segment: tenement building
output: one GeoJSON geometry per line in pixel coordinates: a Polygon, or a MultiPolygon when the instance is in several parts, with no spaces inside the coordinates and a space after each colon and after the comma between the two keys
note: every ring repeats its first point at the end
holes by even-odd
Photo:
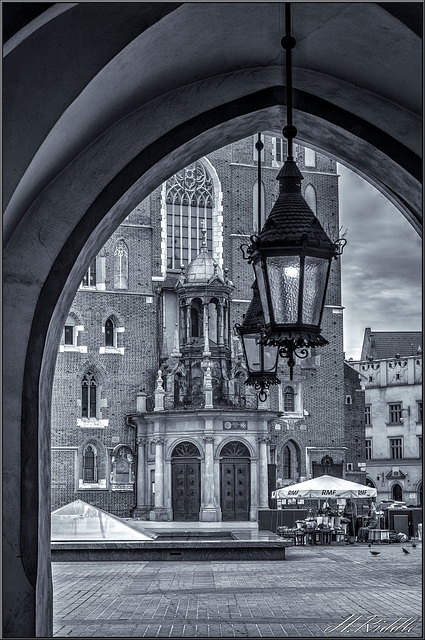
{"type": "MultiPolygon", "coordinates": [[[[57,359],[52,406],[52,505],[53,509],[79,498],[120,516],[157,520],[257,520],[257,509],[269,506],[270,489],[326,473],[364,483],[364,401],[358,375],[344,363],[340,271],[340,261],[333,261],[321,330],[328,343],[297,362],[292,381],[285,360],[280,360],[278,374],[281,383],[271,388],[264,403],[253,388],[246,385],[247,371],[235,325],[241,322],[252,297],[253,271],[240,248],[259,227],[259,204],[262,221],[278,197],[277,174],[286,156],[285,142],[274,134],[265,134],[261,162],[261,183],[258,189],[257,136],[249,137],[203,157],[172,176],[136,207],[108,240],[90,266],[75,297],[65,325],[57,359]]],[[[332,240],[339,237],[338,180],[335,161],[306,148],[297,147],[297,159],[304,176],[302,193],[332,240]]]]}
{"type": "Polygon", "coordinates": [[[361,384],[365,391],[366,459],[367,484],[376,488],[378,492],[377,501],[388,500],[402,501],[411,506],[422,506],[422,332],[406,332],[374,331],[366,327],[360,361],[348,363],[360,374],[361,384]]]}

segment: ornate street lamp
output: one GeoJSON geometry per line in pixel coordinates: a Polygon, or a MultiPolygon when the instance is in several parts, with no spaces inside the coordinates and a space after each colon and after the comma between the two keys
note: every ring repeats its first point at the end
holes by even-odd
{"type": "Polygon", "coordinates": [[[253,292],[253,297],[241,325],[237,324],[236,329],[241,339],[243,350],[248,371],[248,377],[244,384],[254,386],[255,390],[259,390],[259,400],[264,403],[267,398],[266,391],[270,386],[281,382],[277,376],[277,369],[279,353],[278,347],[270,346],[264,346],[261,342],[263,337],[264,327],[264,320],[260,298],[256,281],[252,284],[253,292]]]}
{"type": "MultiPolygon", "coordinates": [[[[253,293],[253,298],[244,317],[242,324],[235,327],[241,339],[243,350],[248,371],[248,377],[244,384],[253,386],[259,393],[259,400],[264,403],[267,398],[266,390],[272,385],[281,383],[276,374],[279,354],[276,346],[266,346],[261,342],[264,335],[264,318],[256,279],[252,285],[253,293]]],[[[262,197],[261,166],[261,152],[264,146],[261,140],[261,133],[259,133],[256,145],[258,156],[258,204],[257,208],[258,218],[258,231],[261,227],[261,201],[262,197]]]]}
{"type": "Polygon", "coordinates": [[[247,247],[247,258],[253,265],[259,290],[265,325],[262,343],[279,347],[280,356],[288,359],[291,379],[296,356],[307,357],[309,347],[323,346],[329,342],[320,334],[320,326],[332,259],[341,254],[345,239],[332,243],[313,212],[301,194],[301,181],[303,177],[293,157],[293,140],[298,132],[292,123],[292,78],[291,51],[296,42],[290,32],[290,3],[285,3],[286,34],[281,42],[286,51],[287,111],[287,124],[283,129],[283,135],[288,141],[288,157],[277,177],[280,184],[280,194],[260,233],[251,237],[251,245],[247,247]]]}

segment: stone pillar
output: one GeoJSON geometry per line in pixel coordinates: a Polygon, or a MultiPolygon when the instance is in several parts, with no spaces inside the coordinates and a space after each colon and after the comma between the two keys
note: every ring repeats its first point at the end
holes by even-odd
{"type": "Polygon", "coordinates": [[[259,447],[259,508],[268,508],[268,457],[267,446],[270,439],[266,434],[262,436],[258,437],[259,447]]]}
{"type": "Polygon", "coordinates": [[[182,304],[180,304],[179,311],[179,326],[180,344],[185,345],[186,343],[186,311],[187,307],[182,304]]]}
{"type": "Polygon", "coordinates": [[[191,307],[189,302],[185,306],[186,327],[186,344],[190,344],[191,330],[191,307]]]}
{"type": "Polygon", "coordinates": [[[149,512],[150,510],[147,498],[146,456],[146,446],[148,442],[147,438],[143,436],[137,436],[136,440],[137,448],[137,474],[136,497],[136,507],[133,512],[133,517],[138,517],[144,519],[149,519],[149,512]]]}
{"type": "Polygon", "coordinates": [[[222,302],[218,302],[218,316],[217,320],[218,324],[218,345],[223,347],[224,343],[224,334],[223,313],[223,306],[222,302]]]}
{"type": "Polygon", "coordinates": [[[209,310],[209,302],[203,302],[203,320],[204,342],[204,347],[203,356],[209,356],[211,355],[209,343],[209,320],[208,316],[209,310]]]}
{"type": "Polygon", "coordinates": [[[165,443],[165,439],[160,437],[154,437],[153,441],[155,445],[155,504],[154,508],[150,513],[150,520],[157,521],[167,521],[171,519],[171,515],[168,509],[165,508],[164,501],[164,452],[163,448],[165,443]]]}
{"type": "Polygon", "coordinates": [[[214,437],[211,435],[205,435],[203,439],[205,443],[205,458],[204,473],[202,478],[203,496],[203,507],[201,508],[200,521],[205,522],[213,522],[220,521],[220,510],[215,503],[215,486],[214,453],[214,437]]]}

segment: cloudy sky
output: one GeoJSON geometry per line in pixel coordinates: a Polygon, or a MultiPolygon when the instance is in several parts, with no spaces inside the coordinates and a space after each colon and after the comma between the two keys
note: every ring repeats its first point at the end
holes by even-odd
{"type": "Polygon", "coordinates": [[[340,206],[340,225],[347,230],[347,242],[342,259],[342,286],[344,313],[344,347],[347,358],[359,359],[364,331],[367,326],[376,331],[421,330],[422,288],[422,241],[411,226],[394,206],[371,185],[348,169],[338,163],[340,206]]]}

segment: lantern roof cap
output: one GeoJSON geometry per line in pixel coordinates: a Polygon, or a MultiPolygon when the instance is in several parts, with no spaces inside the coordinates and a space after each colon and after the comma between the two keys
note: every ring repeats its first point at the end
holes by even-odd
{"type": "Polygon", "coordinates": [[[292,191],[288,193],[281,192],[266,221],[262,230],[258,236],[262,246],[289,246],[293,245],[300,246],[304,245],[312,247],[316,246],[329,250],[333,250],[334,244],[329,238],[315,215],[301,194],[297,192],[292,191]]]}
{"type": "Polygon", "coordinates": [[[242,323],[242,328],[245,333],[251,332],[256,333],[261,332],[264,327],[264,317],[258,287],[257,280],[255,280],[252,286],[253,292],[253,297],[248,307],[242,323]]]}

